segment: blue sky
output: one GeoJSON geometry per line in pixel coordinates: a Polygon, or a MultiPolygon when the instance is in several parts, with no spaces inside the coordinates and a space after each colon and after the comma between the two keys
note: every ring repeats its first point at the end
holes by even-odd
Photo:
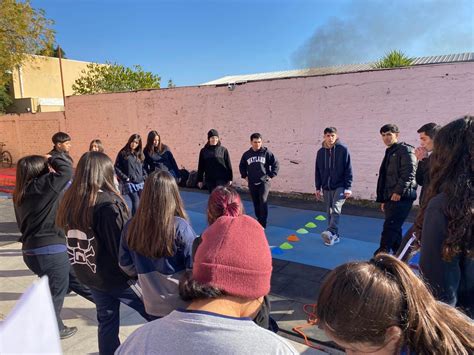
{"type": "Polygon", "coordinates": [[[32,0],[33,7],[45,9],[47,17],[55,21],[56,38],[70,59],[100,62],[111,61],[126,65],[140,64],[147,70],[160,75],[164,87],[170,77],[178,86],[195,85],[227,75],[243,74],[296,69],[305,67],[374,61],[391,49],[399,49],[411,56],[434,55],[474,51],[474,1],[456,0],[443,1],[400,0],[390,3],[374,0],[312,0],[213,0],[177,0],[173,1],[145,0],[126,1],[122,0],[32,0]]]}

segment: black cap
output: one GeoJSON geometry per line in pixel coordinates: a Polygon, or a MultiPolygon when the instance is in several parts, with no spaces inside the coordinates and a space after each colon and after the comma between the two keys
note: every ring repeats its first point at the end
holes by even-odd
{"type": "Polygon", "coordinates": [[[220,137],[219,136],[218,131],[214,129],[210,129],[212,130],[209,130],[208,135],[207,133],[208,139],[209,139],[214,136],[220,137]]]}

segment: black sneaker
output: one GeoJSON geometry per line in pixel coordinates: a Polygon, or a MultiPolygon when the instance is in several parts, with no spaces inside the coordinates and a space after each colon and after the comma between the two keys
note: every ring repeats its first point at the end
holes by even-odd
{"type": "Polygon", "coordinates": [[[66,339],[73,336],[77,331],[77,327],[69,327],[65,326],[62,330],[59,331],[60,339],[66,339]]]}

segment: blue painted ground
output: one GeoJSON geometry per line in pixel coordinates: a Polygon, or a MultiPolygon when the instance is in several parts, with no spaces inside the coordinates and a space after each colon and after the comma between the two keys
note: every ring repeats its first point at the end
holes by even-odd
{"type": "MultiPolygon", "coordinates": [[[[341,242],[331,247],[324,246],[319,233],[325,230],[327,222],[314,220],[317,215],[325,216],[325,212],[312,211],[271,205],[269,209],[269,217],[266,233],[274,258],[289,261],[330,269],[349,261],[371,259],[373,252],[378,248],[383,219],[342,215],[340,221],[340,228],[341,242]],[[292,234],[297,235],[300,241],[296,242],[289,242],[293,248],[288,250],[284,250],[278,247],[287,241],[287,237],[292,234]],[[299,234],[295,231],[304,227],[307,222],[313,222],[318,226],[314,228],[306,228],[309,234],[299,234]]],[[[207,194],[196,192],[180,191],[194,229],[199,235],[206,228],[207,224],[206,220],[207,194]]],[[[248,215],[254,216],[253,205],[248,201],[243,201],[245,210],[248,215]]],[[[405,223],[404,230],[408,229],[411,224],[405,223]]]]}

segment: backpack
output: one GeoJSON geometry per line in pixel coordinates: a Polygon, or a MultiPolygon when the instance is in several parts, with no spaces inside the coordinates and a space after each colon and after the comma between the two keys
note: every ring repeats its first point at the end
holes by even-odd
{"type": "Polygon", "coordinates": [[[190,172],[186,184],[187,187],[195,188],[197,187],[197,183],[198,175],[197,171],[194,170],[190,172]]]}
{"type": "Polygon", "coordinates": [[[187,186],[187,182],[190,174],[188,170],[183,168],[184,169],[180,169],[179,172],[181,178],[180,181],[178,185],[181,187],[185,187],[187,186]]]}

